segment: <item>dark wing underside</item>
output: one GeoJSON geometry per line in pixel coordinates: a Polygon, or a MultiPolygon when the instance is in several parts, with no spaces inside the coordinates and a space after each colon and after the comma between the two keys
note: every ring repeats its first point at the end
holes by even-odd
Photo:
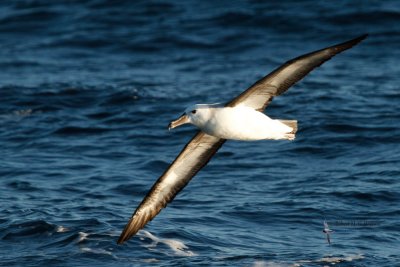
{"type": "Polygon", "coordinates": [[[122,243],[134,235],[159,213],[168,203],[172,201],[179,191],[183,189],[186,185],[199,170],[204,167],[226,140],[211,136],[202,132],[198,132],[181,152],[175,160],[153,186],[147,195],[136,210],[120,236],[118,243],[122,243]]]}
{"type": "Polygon", "coordinates": [[[300,56],[287,62],[283,65],[258,81],[245,91],[231,101],[226,105],[231,107],[239,105],[244,105],[253,108],[262,112],[273,98],[283,93],[293,85],[304,77],[315,68],[319,66],[337,54],[352,47],[367,37],[366,34],[343,43],[300,56]]]}

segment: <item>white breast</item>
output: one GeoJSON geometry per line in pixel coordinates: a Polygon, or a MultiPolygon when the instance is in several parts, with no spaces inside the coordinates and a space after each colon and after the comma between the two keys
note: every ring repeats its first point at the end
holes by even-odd
{"type": "Polygon", "coordinates": [[[215,109],[205,125],[201,127],[203,131],[211,135],[226,139],[243,140],[281,139],[286,139],[285,134],[290,133],[293,129],[280,122],[279,120],[274,120],[262,113],[248,107],[242,106],[236,107],[227,107],[215,109]]]}

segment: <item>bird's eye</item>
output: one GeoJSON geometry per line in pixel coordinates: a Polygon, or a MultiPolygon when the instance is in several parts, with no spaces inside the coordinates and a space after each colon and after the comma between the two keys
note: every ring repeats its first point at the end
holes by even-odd
{"type": "Polygon", "coordinates": [[[196,114],[197,110],[192,110],[191,112],[192,114],[196,114]]]}

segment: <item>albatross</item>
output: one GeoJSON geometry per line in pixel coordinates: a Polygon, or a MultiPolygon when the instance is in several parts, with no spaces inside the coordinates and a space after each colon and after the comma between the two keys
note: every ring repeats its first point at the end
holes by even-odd
{"type": "Polygon", "coordinates": [[[272,119],[263,113],[265,109],[275,96],[281,95],[315,68],[339,53],[352,47],[366,38],[367,33],[354,39],[300,56],[288,61],[255,83],[246,90],[225,105],[205,104],[199,104],[188,107],[182,116],[169,124],[168,128],[171,129],[187,123],[194,125],[200,129],[186,145],[174,161],[155,183],[135,211],[116,242],[120,244],[131,238],[160,212],[188,183],[209,161],[218,150],[228,139],[249,141],[254,140],[294,140],[297,129],[297,120],[286,120],[272,119]]]}

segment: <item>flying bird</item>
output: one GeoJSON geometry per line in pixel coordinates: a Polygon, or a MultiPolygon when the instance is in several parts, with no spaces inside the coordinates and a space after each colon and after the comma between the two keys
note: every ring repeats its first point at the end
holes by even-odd
{"type": "Polygon", "coordinates": [[[155,183],[135,211],[117,241],[120,244],[132,237],[160,212],[188,183],[208,162],[227,139],[242,140],[261,140],[265,139],[280,140],[294,140],[297,129],[297,120],[286,120],[272,119],[262,113],[274,97],[283,93],[317,67],[337,54],[354,46],[367,37],[366,33],[354,39],[310,53],[301,56],[288,61],[255,83],[246,90],[225,105],[206,104],[194,105],[186,109],[182,116],[169,124],[169,129],[188,123],[198,126],[199,130],[193,138],[186,145],[174,161],[155,183]]]}
{"type": "Polygon", "coordinates": [[[331,244],[330,235],[330,233],[334,232],[330,229],[329,230],[329,226],[327,222],[325,220],[324,222],[324,227],[323,231],[326,235],[327,241],[329,245],[331,244]]]}

